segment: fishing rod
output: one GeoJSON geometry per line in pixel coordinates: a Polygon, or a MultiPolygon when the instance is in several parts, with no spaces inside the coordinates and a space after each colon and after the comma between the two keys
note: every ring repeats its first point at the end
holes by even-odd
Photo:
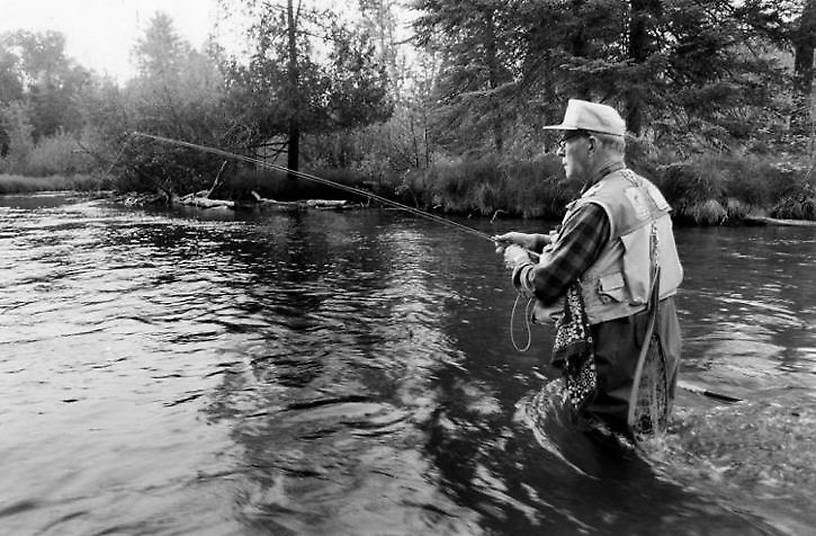
{"type": "MultiPolygon", "coordinates": [[[[489,241],[495,244],[496,240],[490,235],[476,229],[426,211],[393,200],[365,190],[340,183],[305,172],[296,171],[280,165],[269,163],[264,160],[243,155],[212,147],[166,137],[135,131],[129,135],[151,139],[161,142],[198,150],[227,158],[246,162],[270,169],[287,173],[299,178],[345,191],[359,196],[377,201],[381,203],[458,230],[489,241]]],[[[677,387],[699,394],[725,402],[732,403],[741,401],[741,399],[718,393],[680,382],[677,387]]],[[[538,257],[538,253],[528,252],[538,257]]]]}
{"type": "Polygon", "coordinates": [[[131,135],[147,138],[157,141],[194,149],[232,159],[246,162],[270,169],[287,173],[299,178],[355,194],[410,213],[423,218],[454,228],[461,231],[495,243],[494,239],[488,234],[473,228],[429,212],[410,206],[363,189],[347,185],[304,172],[296,171],[280,165],[267,162],[261,159],[247,156],[212,147],[166,137],[134,131],[131,135]]]}

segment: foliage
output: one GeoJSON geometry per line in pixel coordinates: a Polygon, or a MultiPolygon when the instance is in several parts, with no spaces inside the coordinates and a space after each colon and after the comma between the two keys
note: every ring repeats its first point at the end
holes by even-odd
{"type": "Polygon", "coordinates": [[[36,139],[54,134],[59,130],[76,130],[81,124],[81,117],[74,100],[82,92],[90,77],[90,72],[65,56],[65,38],[62,34],[52,31],[37,33],[21,30],[0,36],[0,104],[5,105],[15,101],[24,102],[28,108],[28,118],[32,126],[32,136],[36,139]]]}
{"type": "Polygon", "coordinates": [[[52,175],[59,175],[90,174],[95,168],[93,160],[74,136],[63,133],[59,133],[52,136],[41,138],[39,143],[35,146],[28,157],[24,171],[25,175],[33,177],[46,177],[52,175]]]}
{"type": "Polygon", "coordinates": [[[30,122],[27,107],[18,100],[0,108],[0,131],[4,132],[3,146],[0,152],[0,172],[15,173],[21,172],[27,163],[28,158],[34,146],[32,136],[33,128],[30,122]]]}
{"type": "Polygon", "coordinates": [[[440,161],[425,170],[411,173],[406,177],[402,190],[409,192],[415,200],[426,208],[441,209],[447,212],[468,213],[491,217],[499,213],[518,216],[556,218],[563,214],[563,206],[577,193],[563,183],[560,162],[554,155],[546,155],[534,160],[501,163],[494,154],[475,160],[440,161]]]}
{"type": "Polygon", "coordinates": [[[816,220],[816,187],[812,184],[806,182],[802,182],[794,185],[784,194],[782,198],[770,211],[770,215],[775,218],[792,219],[816,220]]]}
{"type": "Polygon", "coordinates": [[[695,0],[641,0],[630,2],[614,0],[555,2],[522,1],[507,3],[460,0],[449,2],[418,0],[414,5],[423,12],[416,22],[417,44],[445,54],[445,68],[438,82],[436,128],[444,145],[452,152],[461,152],[463,147],[483,147],[492,141],[498,151],[497,131],[506,137],[507,127],[520,120],[535,129],[544,122],[555,123],[568,96],[607,102],[622,109],[634,134],[646,133],[664,143],[683,146],[688,151],[745,138],[761,126],[781,126],[790,107],[790,83],[773,52],[787,43],[790,6],[755,0],[736,8],[729,2],[699,2],[695,0]]]}
{"type": "MultiPolygon", "coordinates": [[[[217,145],[231,124],[223,111],[225,84],[215,58],[205,53],[193,50],[190,45],[179,38],[171,20],[167,15],[158,12],[133,50],[140,73],[126,85],[121,104],[108,101],[113,112],[117,114],[121,105],[124,126],[131,130],[208,145],[217,145]]],[[[169,196],[198,190],[210,184],[219,167],[217,159],[209,154],[134,137],[124,138],[120,135],[117,140],[122,148],[120,157],[111,161],[118,171],[121,188],[140,191],[157,189],[169,196]]],[[[122,127],[114,123],[114,129],[122,127]]],[[[111,91],[103,87],[102,92],[111,91]]]]}
{"type": "Polygon", "coordinates": [[[289,167],[296,169],[299,143],[301,133],[325,133],[334,130],[346,130],[388,118],[391,112],[391,102],[388,97],[389,82],[370,35],[366,31],[344,24],[336,12],[304,7],[299,3],[296,13],[290,0],[286,7],[271,3],[246,2],[253,21],[247,34],[254,50],[247,64],[232,59],[227,70],[229,114],[237,121],[229,141],[232,145],[256,146],[276,136],[285,136],[289,151],[289,167]]]}
{"type": "MultiPolygon", "coordinates": [[[[420,50],[409,70],[400,40],[396,0],[361,0],[358,5],[326,10],[311,2],[242,0],[249,22],[247,57],[230,56],[213,41],[198,51],[179,37],[169,16],[157,14],[134,47],[138,75],[123,86],[94,74],[64,55],[65,37],[55,33],[16,32],[0,35],[0,172],[64,175],[93,168],[102,177],[117,176],[117,188],[180,194],[209,188],[223,160],[203,152],[129,136],[136,130],[254,155],[284,150],[305,168],[421,206],[472,214],[494,215],[497,211],[529,217],[556,217],[572,193],[561,182],[561,165],[551,153],[555,136],[542,133],[540,126],[559,122],[567,97],[580,97],[613,104],[624,114],[633,133],[628,139],[627,162],[662,187],[679,217],[698,222],[729,222],[754,212],[811,215],[813,139],[810,96],[816,13],[815,0],[747,0],[743,2],[682,0],[596,0],[488,2],[484,0],[415,0],[414,42],[420,50]]],[[[331,196],[331,192],[243,167],[228,166],[224,193],[239,198],[252,189],[283,200],[298,195],[331,196]]]]}
{"type": "MultiPolygon", "coordinates": [[[[249,193],[254,192],[262,197],[279,201],[290,201],[302,199],[346,199],[354,196],[332,187],[302,179],[292,180],[288,177],[286,172],[269,169],[252,169],[241,167],[236,172],[229,175],[213,192],[213,197],[220,198],[226,198],[249,201],[254,198],[249,193]]],[[[326,179],[348,186],[363,189],[367,188],[364,176],[351,170],[339,168],[329,168],[327,169],[310,169],[309,172],[326,179]]],[[[354,199],[359,202],[365,199],[354,199]]]]}

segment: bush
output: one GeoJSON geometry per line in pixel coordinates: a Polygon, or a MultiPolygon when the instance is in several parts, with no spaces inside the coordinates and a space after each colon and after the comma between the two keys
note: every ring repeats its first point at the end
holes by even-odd
{"type": "Polygon", "coordinates": [[[5,141],[7,153],[0,160],[0,173],[23,173],[30,153],[33,149],[32,133],[33,129],[29,119],[29,111],[26,106],[18,102],[14,102],[0,109],[0,128],[6,132],[5,141]]]}
{"type": "Polygon", "coordinates": [[[63,133],[59,133],[53,136],[42,138],[29,154],[23,169],[25,175],[36,177],[44,177],[52,175],[71,175],[79,173],[90,173],[93,167],[93,162],[90,156],[80,145],[74,137],[63,133]]]}
{"type": "Polygon", "coordinates": [[[493,216],[498,210],[514,216],[555,218],[562,214],[564,205],[575,192],[566,187],[560,179],[562,175],[560,159],[554,155],[549,154],[533,159],[501,163],[493,154],[473,161],[461,159],[442,161],[427,169],[414,171],[406,176],[404,189],[414,193],[415,199],[427,208],[440,208],[447,212],[477,214],[484,216],[493,216]]]}
{"type": "Polygon", "coordinates": [[[803,183],[792,188],[772,209],[770,213],[771,217],[786,219],[793,219],[816,220],[816,190],[811,184],[803,183]]]}
{"type": "MultiPolygon", "coordinates": [[[[363,200],[354,194],[333,186],[302,178],[290,179],[286,172],[272,169],[256,169],[240,167],[225,177],[224,181],[212,192],[212,197],[239,200],[253,200],[252,190],[263,197],[280,201],[287,201],[307,199],[344,199],[363,200]]],[[[302,170],[307,173],[347,186],[364,190],[369,186],[364,176],[352,170],[344,169],[323,169],[321,170],[302,170]]]]}
{"type": "MultiPolygon", "coordinates": [[[[794,201],[806,174],[804,165],[796,162],[780,163],[749,155],[716,153],[705,155],[662,166],[655,166],[657,170],[652,178],[674,208],[679,219],[699,224],[718,224],[727,221],[741,220],[753,212],[765,212],[778,203],[780,198],[789,198],[787,210],[795,212],[793,206],[807,207],[807,201],[794,201]]],[[[777,210],[786,210],[780,206],[777,210]]]]}

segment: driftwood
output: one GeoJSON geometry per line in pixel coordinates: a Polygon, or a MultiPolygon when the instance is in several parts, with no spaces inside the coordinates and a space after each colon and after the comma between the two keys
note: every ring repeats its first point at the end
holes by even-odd
{"type": "MultiPolygon", "coordinates": [[[[360,207],[363,205],[352,203],[346,200],[334,200],[316,199],[286,202],[262,197],[255,191],[250,192],[255,201],[255,206],[264,209],[269,209],[289,211],[304,210],[308,208],[327,210],[341,210],[360,207]]],[[[173,203],[207,209],[218,208],[234,209],[238,207],[235,201],[214,199],[208,197],[212,190],[204,190],[179,197],[173,197],[173,203]]]]}
{"type": "Polygon", "coordinates": [[[780,219],[762,216],[748,216],[743,219],[747,223],[762,225],[798,226],[807,227],[816,226],[816,221],[808,220],[784,219],[780,219]]]}
{"type": "Polygon", "coordinates": [[[341,209],[346,208],[349,204],[347,200],[333,200],[315,199],[310,200],[306,200],[305,203],[307,207],[311,208],[334,209],[341,209]]]}
{"type": "Polygon", "coordinates": [[[205,192],[198,192],[194,194],[189,194],[178,198],[174,201],[183,205],[193,206],[201,208],[229,208],[231,209],[235,207],[235,202],[230,200],[226,200],[210,199],[201,193],[206,194],[206,190],[205,192]]]}
{"type": "Polygon", "coordinates": [[[222,164],[210,188],[206,193],[205,197],[210,198],[212,194],[216,187],[220,185],[220,180],[224,170],[228,162],[225,160],[222,164]]]}
{"type": "Polygon", "coordinates": [[[266,208],[273,208],[278,210],[291,211],[301,210],[303,207],[301,203],[297,202],[291,202],[279,201],[272,199],[261,197],[254,189],[251,194],[259,206],[266,208]]]}
{"type": "Polygon", "coordinates": [[[263,206],[267,206],[285,209],[297,209],[314,208],[326,210],[340,210],[352,208],[358,208],[362,205],[351,203],[347,200],[337,200],[315,199],[300,201],[285,202],[261,197],[254,189],[251,193],[257,202],[263,206]]]}

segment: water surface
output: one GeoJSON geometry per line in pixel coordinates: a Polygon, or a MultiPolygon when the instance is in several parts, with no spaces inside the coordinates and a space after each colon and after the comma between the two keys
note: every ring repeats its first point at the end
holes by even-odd
{"type": "MultiPolygon", "coordinates": [[[[0,533],[18,534],[809,534],[815,526],[816,461],[810,451],[816,435],[816,283],[813,277],[816,235],[812,229],[772,227],[677,230],[687,280],[678,299],[685,340],[682,381],[745,399],[745,404],[726,405],[687,391],[679,392],[673,431],[649,457],[607,449],[556,417],[532,427],[519,416],[519,403],[539,391],[554,373],[545,365],[552,333],[537,326],[529,352],[518,353],[509,341],[510,313],[515,295],[490,243],[392,211],[235,214],[221,211],[166,213],[126,210],[101,202],[55,196],[0,197],[0,533]]],[[[487,232],[534,228],[541,223],[467,221],[487,232]]]]}

